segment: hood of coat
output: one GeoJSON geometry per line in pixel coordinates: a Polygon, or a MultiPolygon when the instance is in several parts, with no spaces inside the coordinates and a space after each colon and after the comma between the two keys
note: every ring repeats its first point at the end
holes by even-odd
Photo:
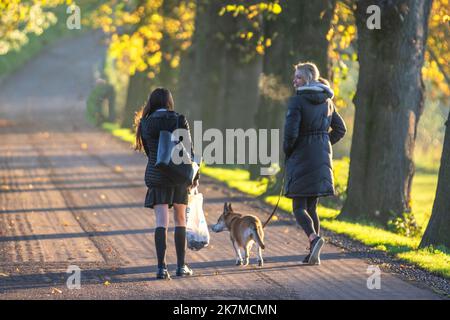
{"type": "Polygon", "coordinates": [[[297,95],[302,95],[306,99],[313,104],[320,104],[324,103],[327,99],[331,99],[334,97],[334,93],[332,89],[326,85],[319,82],[313,82],[307,85],[297,88],[297,95]]]}

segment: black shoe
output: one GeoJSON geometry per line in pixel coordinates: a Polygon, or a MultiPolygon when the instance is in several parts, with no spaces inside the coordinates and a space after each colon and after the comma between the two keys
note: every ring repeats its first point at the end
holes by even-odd
{"type": "Polygon", "coordinates": [[[166,267],[159,267],[156,275],[157,279],[163,279],[170,280],[171,278],[169,273],[166,267]]]}
{"type": "Polygon", "coordinates": [[[320,252],[324,244],[324,240],[320,237],[318,236],[311,242],[311,246],[310,257],[308,262],[310,265],[319,264],[320,264],[320,252]]]}
{"type": "Polygon", "coordinates": [[[321,264],[320,257],[318,257],[316,262],[314,263],[311,262],[310,264],[310,260],[311,255],[309,254],[303,259],[302,263],[305,264],[309,264],[319,265],[321,264]]]}
{"type": "Polygon", "coordinates": [[[193,272],[186,264],[181,267],[177,267],[176,274],[178,276],[184,277],[185,276],[192,276],[193,274],[193,272]]]}
{"type": "Polygon", "coordinates": [[[302,262],[305,264],[309,264],[310,254],[308,254],[303,260],[302,262]]]}

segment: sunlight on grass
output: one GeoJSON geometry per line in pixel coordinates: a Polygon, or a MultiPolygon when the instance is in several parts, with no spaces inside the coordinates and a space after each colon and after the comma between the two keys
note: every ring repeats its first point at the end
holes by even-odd
{"type": "Polygon", "coordinates": [[[417,247],[421,239],[414,238],[410,238],[387,231],[376,227],[358,223],[334,220],[322,220],[322,226],[329,230],[333,231],[340,234],[344,234],[365,244],[379,249],[385,251],[398,252],[417,248],[417,247]]]}
{"type": "Polygon", "coordinates": [[[438,174],[424,173],[418,172],[413,179],[413,183],[411,192],[413,213],[416,220],[418,224],[422,227],[422,231],[424,232],[431,215],[435,194],[437,186],[438,174]]]}
{"type": "Polygon", "coordinates": [[[226,183],[228,186],[253,196],[258,196],[262,194],[266,189],[268,182],[266,178],[261,181],[253,181],[249,180],[250,175],[248,171],[241,169],[231,169],[212,167],[204,165],[201,169],[201,173],[226,183]]]}
{"type": "Polygon", "coordinates": [[[120,128],[119,124],[113,123],[109,123],[107,122],[102,124],[102,128],[107,131],[109,132],[113,135],[125,141],[132,143],[134,143],[135,139],[135,134],[130,129],[126,129],[120,128]]]}
{"type": "Polygon", "coordinates": [[[421,249],[422,250],[404,252],[397,255],[400,258],[412,263],[416,264],[421,267],[448,278],[450,278],[450,254],[443,252],[439,250],[421,249]]]}

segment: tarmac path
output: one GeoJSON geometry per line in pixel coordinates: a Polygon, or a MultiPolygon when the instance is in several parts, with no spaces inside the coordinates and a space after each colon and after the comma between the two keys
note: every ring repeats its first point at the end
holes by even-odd
{"type": "MultiPolygon", "coordinates": [[[[269,225],[266,231],[265,265],[261,268],[256,267],[254,254],[249,267],[234,266],[234,252],[227,232],[212,235],[211,246],[198,252],[189,251],[186,258],[195,272],[195,277],[179,279],[175,277],[170,281],[155,280],[156,262],[154,243],[154,213],[143,206],[146,189],[143,180],[146,162],[145,155],[135,153],[129,145],[87,123],[85,116],[86,99],[94,83],[94,72],[100,64],[104,50],[100,34],[92,32],[74,39],[63,39],[48,49],[0,84],[0,299],[440,299],[433,291],[417,284],[404,281],[394,274],[381,273],[381,289],[368,290],[367,286],[368,262],[332,245],[324,246],[321,266],[303,266],[301,261],[306,253],[306,236],[291,223],[291,219],[284,216],[269,225]],[[81,270],[81,289],[69,290],[66,286],[68,265],[77,265],[81,270]]],[[[265,219],[271,209],[255,199],[229,189],[218,181],[202,176],[200,190],[204,195],[208,224],[215,223],[222,210],[224,201],[231,201],[236,211],[255,214],[265,219]]],[[[170,270],[174,273],[176,261],[171,227],[168,239],[168,259],[170,270]]]]}

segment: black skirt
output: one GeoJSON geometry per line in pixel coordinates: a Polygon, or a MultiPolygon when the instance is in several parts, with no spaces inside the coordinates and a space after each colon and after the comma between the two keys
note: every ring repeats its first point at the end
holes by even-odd
{"type": "Polygon", "coordinates": [[[174,204],[188,204],[188,186],[184,185],[178,185],[180,186],[164,187],[160,186],[154,187],[150,187],[148,188],[145,200],[145,207],[152,208],[156,205],[163,204],[168,204],[170,209],[174,204]]]}

